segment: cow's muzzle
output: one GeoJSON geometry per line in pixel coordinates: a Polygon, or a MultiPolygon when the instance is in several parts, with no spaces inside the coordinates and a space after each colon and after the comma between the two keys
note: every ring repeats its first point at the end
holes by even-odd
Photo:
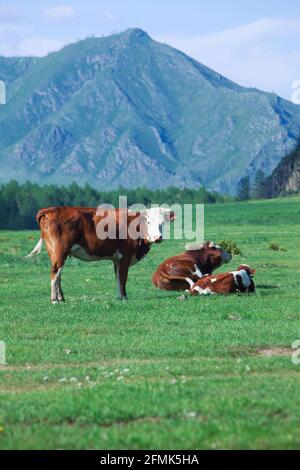
{"type": "Polygon", "coordinates": [[[222,260],[224,264],[226,264],[230,262],[231,262],[232,258],[232,256],[229,252],[225,251],[223,251],[222,256],[222,260]]]}

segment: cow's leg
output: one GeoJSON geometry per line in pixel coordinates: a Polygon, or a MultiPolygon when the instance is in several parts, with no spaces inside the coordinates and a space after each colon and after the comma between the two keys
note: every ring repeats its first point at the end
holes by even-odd
{"type": "Polygon", "coordinates": [[[118,294],[118,298],[121,298],[119,297],[120,295],[120,285],[118,271],[118,262],[113,262],[114,268],[115,277],[117,284],[118,294]]]}
{"type": "Polygon", "coordinates": [[[118,288],[118,298],[121,300],[127,300],[126,285],[127,280],[130,261],[124,257],[124,258],[120,259],[115,265],[115,271],[117,280],[118,288]]]}
{"type": "Polygon", "coordinates": [[[57,266],[52,266],[51,271],[51,301],[52,303],[63,302],[64,298],[63,293],[61,289],[61,274],[63,267],[57,268],[57,266]]]}
{"type": "Polygon", "coordinates": [[[51,270],[51,302],[53,303],[57,303],[64,302],[64,296],[61,287],[61,275],[64,264],[66,257],[67,256],[60,256],[54,261],[52,256],[51,258],[52,265],[51,270]]]}
{"type": "Polygon", "coordinates": [[[167,291],[184,291],[189,288],[189,283],[186,281],[182,281],[174,279],[175,280],[170,280],[163,277],[161,277],[158,282],[158,287],[160,290],[167,291]]]}
{"type": "Polygon", "coordinates": [[[160,277],[158,283],[158,288],[161,290],[167,291],[171,291],[173,290],[173,286],[171,281],[162,277],[160,277]]]}
{"type": "Polygon", "coordinates": [[[117,280],[118,273],[117,275],[118,263],[116,262],[112,263],[114,264],[114,269],[115,277],[117,280]]]}

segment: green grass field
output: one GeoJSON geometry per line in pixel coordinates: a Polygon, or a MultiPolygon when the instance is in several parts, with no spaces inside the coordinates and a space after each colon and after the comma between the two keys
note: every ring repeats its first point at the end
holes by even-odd
{"type": "Polygon", "coordinates": [[[45,249],[37,260],[23,260],[39,238],[39,232],[0,232],[0,339],[6,342],[6,366],[0,366],[0,449],[155,449],[243,449],[300,448],[300,365],[293,365],[291,344],[300,338],[300,198],[206,206],[206,240],[232,239],[242,250],[242,255],[234,258],[228,269],[234,269],[244,261],[256,270],[257,292],[256,296],[196,297],[180,301],[180,294],[155,291],[151,283],[151,274],[161,260],[182,250],[185,242],[169,241],[153,247],[146,259],[130,270],[128,286],[129,302],[118,302],[112,265],[107,262],[87,264],[69,259],[62,278],[66,304],[50,305],[49,264],[45,249]],[[273,240],[287,251],[270,251],[269,244],[273,240]]]}

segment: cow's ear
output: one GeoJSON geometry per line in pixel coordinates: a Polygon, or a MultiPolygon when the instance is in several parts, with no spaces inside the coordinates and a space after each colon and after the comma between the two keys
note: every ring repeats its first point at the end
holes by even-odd
{"type": "Polygon", "coordinates": [[[255,275],[256,274],[256,270],[254,269],[250,269],[250,273],[251,275],[255,275]]]}
{"type": "Polygon", "coordinates": [[[176,216],[173,210],[172,212],[171,210],[170,215],[170,222],[172,222],[176,220],[176,216]]]}
{"type": "Polygon", "coordinates": [[[165,219],[167,222],[171,222],[175,221],[176,217],[175,213],[173,212],[175,211],[166,210],[165,214],[163,215],[165,215],[165,219]]]}

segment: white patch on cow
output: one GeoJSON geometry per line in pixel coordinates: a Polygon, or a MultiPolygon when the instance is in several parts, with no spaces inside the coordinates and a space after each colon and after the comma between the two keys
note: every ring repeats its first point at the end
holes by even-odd
{"type": "Polygon", "coordinates": [[[159,208],[151,208],[141,212],[141,216],[145,217],[145,223],[146,235],[147,239],[151,244],[161,239],[163,235],[163,226],[171,212],[171,210],[158,207],[159,208]]]}
{"type": "Polygon", "coordinates": [[[201,279],[202,277],[203,279],[203,274],[197,265],[195,263],[194,268],[195,268],[195,272],[192,272],[192,274],[197,276],[197,277],[201,279]]]}
{"type": "Polygon", "coordinates": [[[210,242],[209,244],[209,248],[212,248],[221,249],[220,245],[217,244],[213,242],[210,242]]]}
{"type": "Polygon", "coordinates": [[[186,244],[185,246],[185,250],[188,251],[198,251],[202,249],[204,245],[203,243],[192,243],[190,244],[186,244]]]}
{"type": "Polygon", "coordinates": [[[235,283],[237,286],[239,285],[237,279],[238,275],[241,278],[243,286],[246,288],[250,287],[251,281],[250,277],[247,271],[243,269],[243,270],[236,271],[232,272],[232,274],[234,278],[235,283]]]}
{"type": "Polygon", "coordinates": [[[192,289],[200,294],[198,295],[212,295],[213,293],[209,288],[203,289],[199,286],[197,286],[192,289]]]}
{"type": "Polygon", "coordinates": [[[212,278],[211,281],[211,283],[213,283],[217,282],[217,278],[212,278]]]}
{"type": "Polygon", "coordinates": [[[193,287],[195,283],[189,278],[185,278],[186,282],[190,285],[191,289],[193,287]]]}
{"type": "Polygon", "coordinates": [[[89,262],[93,261],[97,261],[101,259],[100,257],[93,255],[89,255],[84,248],[77,244],[76,244],[71,247],[71,249],[70,254],[74,257],[83,261],[89,262]]]}

